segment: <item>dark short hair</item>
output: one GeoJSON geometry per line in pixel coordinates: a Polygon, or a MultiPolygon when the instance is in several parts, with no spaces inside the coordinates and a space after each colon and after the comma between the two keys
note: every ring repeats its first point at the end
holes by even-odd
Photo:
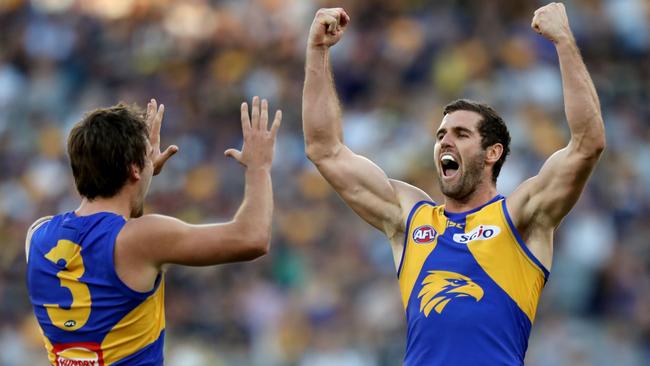
{"type": "Polygon", "coordinates": [[[444,115],[460,110],[472,111],[478,113],[482,118],[478,125],[478,130],[481,137],[481,144],[483,149],[498,143],[502,144],[503,148],[503,152],[500,158],[493,166],[492,175],[493,182],[495,183],[502,167],[510,151],[510,146],[511,138],[504,120],[496,113],[496,111],[487,104],[465,99],[460,99],[452,102],[445,106],[443,114],[444,115]]]}
{"type": "Polygon", "coordinates": [[[72,171],[77,189],[80,195],[91,200],[97,197],[108,198],[112,197],[119,192],[129,177],[131,167],[134,163],[140,169],[144,168],[147,150],[148,129],[143,112],[136,106],[121,103],[112,107],[93,110],[74,126],[68,137],[67,146],[72,171]]]}

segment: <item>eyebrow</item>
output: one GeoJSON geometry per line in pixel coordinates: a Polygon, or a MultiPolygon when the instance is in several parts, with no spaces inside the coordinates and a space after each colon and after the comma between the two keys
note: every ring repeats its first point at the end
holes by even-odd
{"type": "MultiPolygon", "coordinates": [[[[465,132],[472,135],[473,131],[465,127],[459,126],[455,126],[450,129],[457,133],[465,132]]],[[[448,129],[444,128],[440,128],[436,133],[435,135],[436,137],[442,133],[446,133],[448,129]]]]}
{"type": "Polygon", "coordinates": [[[471,134],[472,132],[472,130],[468,128],[460,126],[458,126],[451,129],[455,131],[456,132],[465,132],[471,134]]]}

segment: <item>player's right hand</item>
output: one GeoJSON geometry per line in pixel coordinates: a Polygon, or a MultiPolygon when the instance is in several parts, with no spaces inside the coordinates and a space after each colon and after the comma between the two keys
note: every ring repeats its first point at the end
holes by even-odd
{"type": "Polygon", "coordinates": [[[308,42],[309,47],[314,48],[329,48],[338,42],[341,38],[350,19],[350,18],[343,8],[323,8],[318,10],[312,23],[310,30],[308,42]]]}
{"type": "Polygon", "coordinates": [[[149,141],[152,147],[152,160],[154,169],[153,174],[154,176],[159,174],[167,160],[179,150],[178,146],[174,145],[170,146],[162,152],[160,150],[160,133],[162,121],[164,113],[164,105],[162,104],[158,105],[156,99],[151,99],[147,106],[146,116],[145,117],[147,125],[149,129],[149,141]]]}
{"type": "Polygon", "coordinates": [[[266,99],[262,99],[260,109],[260,101],[259,97],[255,96],[252,102],[252,111],[250,117],[247,103],[243,102],[241,106],[241,119],[244,143],[241,151],[232,148],[225,151],[225,155],[232,157],[240,163],[248,168],[257,168],[270,169],[274,153],[274,148],[277,132],[280,126],[282,118],[282,114],[281,110],[277,110],[272,124],[270,130],[268,128],[268,103],[266,99]]]}
{"type": "Polygon", "coordinates": [[[557,3],[553,2],[536,10],[531,25],[531,27],[537,32],[554,43],[557,44],[563,40],[568,40],[572,39],[572,34],[570,28],[566,9],[563,3],[557,3]]]}

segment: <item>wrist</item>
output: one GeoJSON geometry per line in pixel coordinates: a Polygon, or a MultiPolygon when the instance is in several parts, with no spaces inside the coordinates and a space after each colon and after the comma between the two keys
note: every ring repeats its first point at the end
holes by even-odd
{"type": "Polygon", "coordinates": [[[270,172],[271,168],[271,164],[257,164],[255,165],[250,165],[246,166],[246,173],[257,174],[271,173],[270,172]]]}
{"type": "Polygon", "coordinates": [[[316,54],[326,54],[330,51],[329,50],[330,47],[324,44],[315,44],[310,42],[307,47],[307,53],[316,54]]]}
{"type": "Polygon", "coordinates": [[[324,71],[329,68],[329,48],[324,46],[310,46],[307,48],[305,69],[308,74],[317,73],[315,74],[320,74],[324,71]]]}
{"type": "Polygon", "coordinates": [[[555,44],[557,48],[562,47],[571,46],[575,44],[575,41],[573,37],[570,33],[568,33],[560,36],[555,40],[555,44]]]}

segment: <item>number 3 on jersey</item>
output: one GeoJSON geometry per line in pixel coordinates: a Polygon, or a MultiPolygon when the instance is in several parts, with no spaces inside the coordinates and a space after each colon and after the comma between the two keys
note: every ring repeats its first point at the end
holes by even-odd
{"type": "Polygon", "coordinates": [[[66,331],[74,331],[84,326],[89,318],[91,309],[91,301],[90,292],[87,285],[77,280],[84,274],[85,270],[83,259],[80,252],[82,247],[68,240],[59,240],[56,246],[48,252],[45,256],[48,260],[56,264],[61,260],[65,260],[65,269],[58,272],[57,276],[60,280],[60,286],[69,289],[72,296],[72,302],[69,309],[64,309],[58,304],[45,304],[49,318],[54,325],[59,328],[66,331]]]}

